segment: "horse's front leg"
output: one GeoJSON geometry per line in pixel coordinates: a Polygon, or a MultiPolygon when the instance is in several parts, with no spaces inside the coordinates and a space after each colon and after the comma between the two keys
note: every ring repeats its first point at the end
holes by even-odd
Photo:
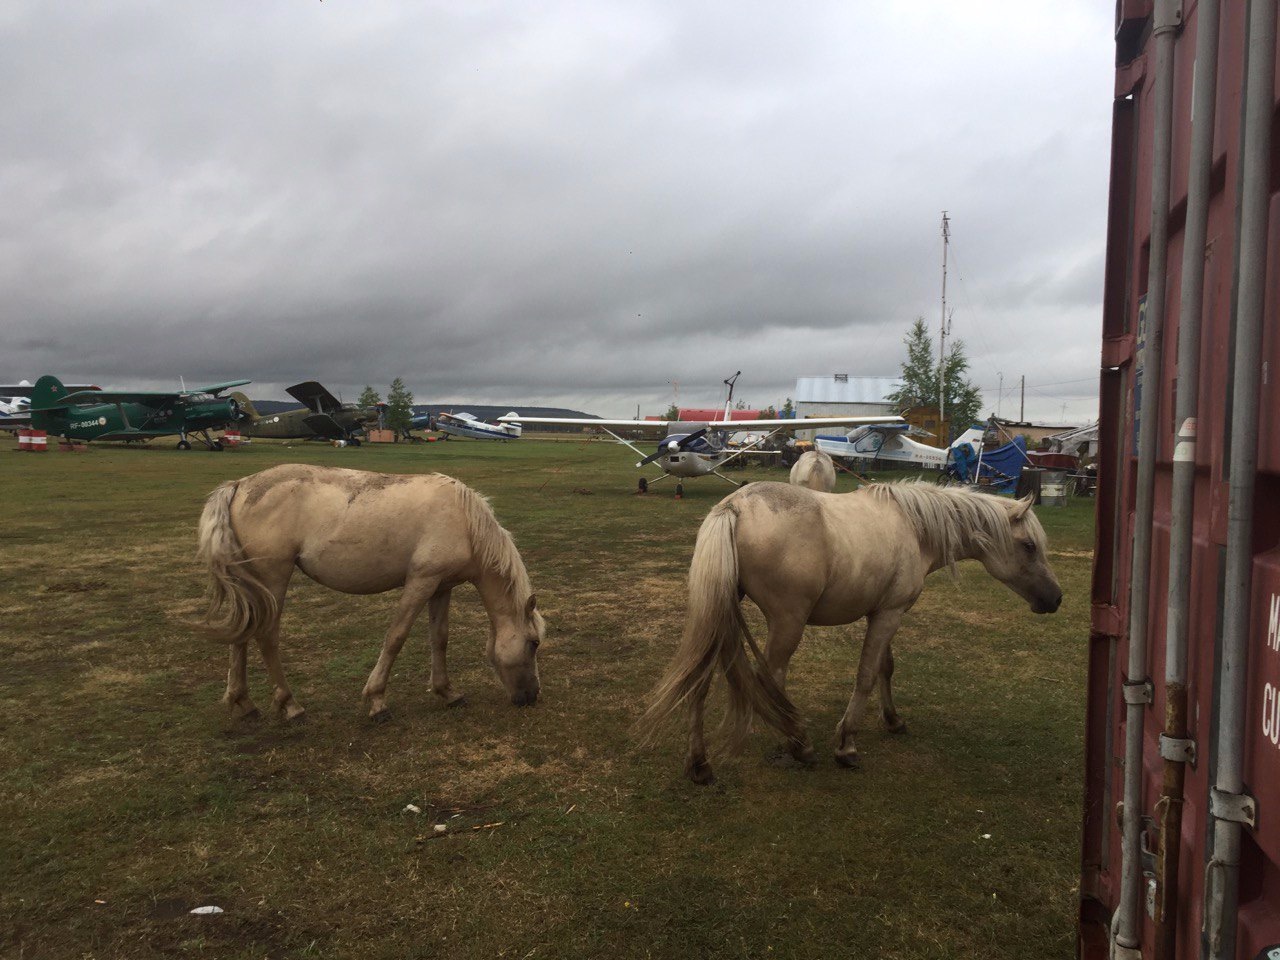
{"type": "Polygon", "coordinates": [[[904,733],[906,729],[906,723],[896,711],[892,694],[892,678],[894,671],[894,662],[891,643],[886,646],[882,663],[879,682],[882,716],[886,729],[892,733],[904,733]]]}
{"type": "Polygon", "coordinates": [[[385,691],[393,664],[408,636],[413,624],[434,593],[440,581],[434,577],[424,577],[407,581],[391,624],[387,632],[379,658],[368,679],[361,695],[370,702],[370,717],[379,722],[389,719],[390,715],[385,699],[385,691]]]}
{"type": "Polygon", "coordinates": [[[861,762],[853,736],[864,715],[868,699],[882,673],[882,665],[892,638],[900,624],[904,610],[880,610],[869,615],[866,635],[860,659],[855,688],[846,711],[837,728],[837,745],[834,758],[841,766],[856,767],[861,762]]]}
{"type": "Polygon", "coordinates": [[[444,589],[436,593],[427,604],[428,620],[428,629],[432,652],[431,688],[434,693],[444,699],[448,706],[459,706],[465,704],[465,696],[453,687],[448,676],[446,657],[448,641],[448,614],[451,597],[451,589],[444,589]]]}

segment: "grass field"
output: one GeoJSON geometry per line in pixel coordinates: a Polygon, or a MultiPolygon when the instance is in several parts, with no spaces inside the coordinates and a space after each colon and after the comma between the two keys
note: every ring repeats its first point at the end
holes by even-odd
{"type": "MultiPolygon", "coordinates": [[[[662,489],[636,498],[633,455],[607,443],[456,443],[350,449],[259,444],[231,453],[95,447],[85,454],[19,454],[9,440],[0,449],[6,494],[0,507],[1,649],[0,954],[7,957],[460,958],[671,957],[1065,958],[1073,956],[1092,503],[1040,510],[1066,600],[1057,616],[1039,617],[970,562],[957,583],[936,574],[895,641],[897,701],[911,732],[891,737],[869,722],[859,739],[864,769],[840,770],[830,759],[834,729],[850,695],[861,628],[810,628],[793,664],[788,686],[805,715],[823,762],[815,769],[782,769],[763,762],[776,737],[757,730],[743,755],[718,762],[716,787],[699,789],[682,780],[683,730],[672,728],[653,748],[635,749],[630,728],[681,633],[685,575],[698,523],[729,488],[714,478],[688,482],[681,502],[662,489]],[[450,672],[470,703],[451,710],[431,694],[424,622],[404,649],[387,692],[394,719],[375,726],[359,701],[396,597],[350,598],[295,577],[281,639],[285,666],[309,722],[290,726],[273,717],[232,726],[221,704],[227,654],[183,625],[197,611],[205,582],[193,558],[196,517],[215,483],[287,460],[457,476],[488,495],[522,550],[549,625],[540,660],[544,694],[535,708],[512,708],[482,658],[486,619],[471,588],[456,591],[451,629],[450,672]],[[213,904],[225,913],[191,917],[190,908],[213,904]]],[[[270,704],[266,673],[251,649],[252,698],[270,704]]],[[[744,478],[785,479],[784,472],[751,468],[744,478]]]]}

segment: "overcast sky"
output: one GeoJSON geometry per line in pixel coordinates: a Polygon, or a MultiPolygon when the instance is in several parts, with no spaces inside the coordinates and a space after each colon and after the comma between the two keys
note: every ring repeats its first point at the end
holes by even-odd
{"type": "Polygon", "coordinates": [[[347,395],[402,375],[419,400],[564,404],[604,415],[662,412],[678,390],[685,405],[722,399],[720,381],[740,368],[739,395],[756,406],[781,401],[803,374],[896,375],[909,321],[922,314],[935,332],[940,311],[942,209],[952,214],[950,306],[991,409],[1004,373],[1003,413],[1017,415],[1016,378],[1026,374],[1028,417],[1084,421],[1095,417],[1113,52],[1111,3],[957,4],[582,2],[424,4],[341,0],[67,3],[0,1],[0,275],[4,328],[0,381],[53,373],[117,388],[253,378],[252,396],[283,397],[283,385],[312,377],[347,395]]]}

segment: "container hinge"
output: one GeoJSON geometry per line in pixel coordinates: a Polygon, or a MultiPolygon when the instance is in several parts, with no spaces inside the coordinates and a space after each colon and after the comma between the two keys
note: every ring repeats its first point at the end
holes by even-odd
{"type": "Polygon", "coordinates": [[[1196,750],[1195,743],[1192,739],[1170,737],[1162,733],[1159,738],[1159,750],[1161,757],[1167,760],[1192,764],[1196,764],[1196,750]]]}
{"type": "Polygon", "coordinates": [[[1139,837],[1140,858],[1142,874],[1154,879],[1156,867],[1156,855],[1151,842],[1151,837],[1157,830],[1157,824],[1151,816],[1142,816],[1141,821],[1141,831],[1139,837]]]}
{"type": "Polygon", "coordinates": [[[1152,681],[1148,678],[1138,681],[1131,681],[1127,680],[1123,682],[1124,700],[1126,704],[1150,704],[1154,702],[1154,691],[1152,681]]]}
{"type": "Polygon", "coordinates": [[[1155,5],[1154,32],[1159,33],[1164,31],[1177,29],[1182,25],[1183,17],[1182,3],[1178,0],[1157,0],[1155,5]]]}
{"type": "Polygon", "coordinates": [[[1240,823],[1255,829],[1256,825],[1257,802],[1255,798],[1245,793],[1234,794],[1212,788],[1210,794],[1212,815],[1217,819],[1240,823]]]}

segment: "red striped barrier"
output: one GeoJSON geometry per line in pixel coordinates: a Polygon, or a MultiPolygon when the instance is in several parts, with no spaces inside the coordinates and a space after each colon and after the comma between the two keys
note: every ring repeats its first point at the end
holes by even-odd
{"type": "Polygon", "coordinates": [[[19,448],[25,450],[32,452],[47,452],[47,435],[46,431],[40,430],[25,430],[19,432],[19,448]]]}

